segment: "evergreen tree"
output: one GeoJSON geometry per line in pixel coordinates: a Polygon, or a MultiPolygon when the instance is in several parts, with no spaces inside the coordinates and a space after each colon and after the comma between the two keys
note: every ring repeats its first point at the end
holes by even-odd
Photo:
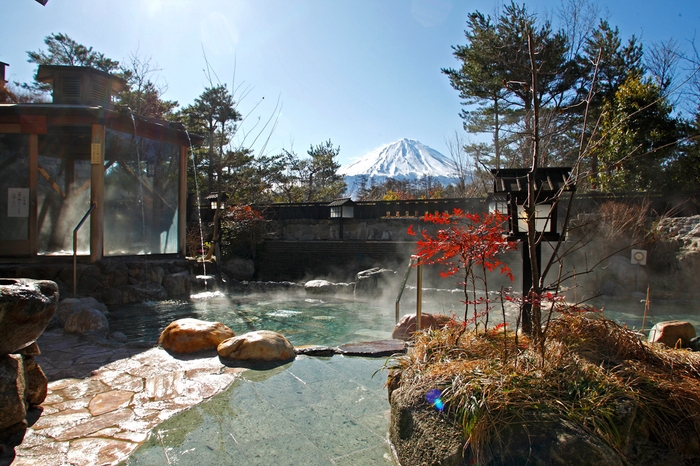
{"type": "Polygon", "coordinates": [[[52,33],[45,38],[44,42],[47,47],[47,51],[27,52],[29,62],[39,65],[56,65],[89,67],[110,73],[117,71],[119,68],[119,62],[108,58],[102,53],[94,51],[92,47],[87,47],[78,43],[66,34],[60,33],[52,33]]]}
{"type": "MultiPolygon", "coordinates": [[[[137,53],[130,54],[128,63],[124,65],[118,61],[110,59],[100,52],[94,51],[92,47],[82,45],[63,33],[52,33],[44,39],[47,49],[33,52],[27,52],[29,62],[39,65],[55,65],[88,67],[116,75],[122,78],[127,82],[125,88],[118,96],[119,105],[126,106],[135,114],[157,119],[171,119],[178,105],[176,101],[163,100],[164,89],[160,88],[148,77],[158,70],[151,66],[150,59],[145,59],[137,53]]],[[[23,102],[37,102],[50,100],[47,93],[51,90],[51,86],[45,83],[35,82],[31,84],[23,83],[16,83],[16,90],[17,100],[23,102]]]]}
{"type": "MultiPolygon", "coordinates": [[[[634,36],[623,47],[618,28],[611,28],[608,22],[601,20],[598,26],[586,40],[583,53],[579,59],[580,66],[583,70],[583,79],[581,86],[583,92],[588,93],[593,85],[593,89],[587,111],[589,122],[598,122],[607,103],[609,109],[620,86],[630,77],[641,77],[643,73],[642,62],[642,48],[634,36]]],[[[575,127],[575,135],[585,133],[591,147],[597,143],[603,135],[602,128],[596,128],[595,124],[584,128],[579,125],[584,122],[581,117],[575,127]]],[[[590,179],[591,187],[598,188],[597,177],[600,168],[598,159],[599,151],[593,150],[587,160],[585,168],[593,175],[590,179]]]]}
{"type": "MultiPolygon", "coordinates": [[[[469,15],[466,32],[467,45],[454,47],[454,56],[463,63],[460,70],[444,69],[453,87],[459,91],[465,105],[478,105],[475,110],[462,112],[466,130],[473,132],[491,132],[493,144],[490,150],[493,154],[492,166],[500,166],[503,160],[505,141],[517,159],[505,164],[528,165],[531,157],[532,126],[534,99],[538,101],[545,132],[541,135],[545,148],[549,148],[554,158],[559,157],[551,143],[552,138],[563,131],[570,125],[568,108],[579,98],[576,86],[581,72],[576,61],[567,59],[568,50],[566,35],[561,31],[553,31],[551,24],[547,21],[539,23],[536,16],[528,12],[525,6],[511,2],[495,20],[478,12],[469,15]],[[532,45],[539,78],[534,95],[531,79],[529,49],[532,45]]],[[[549,156],[545,150],[542,154],[544,162],[549,156]]]]}
{"type": "Polygon", "coordinates": [[[206,133],[208,137],[206,141],[207,153],[207,159],[205,165],[207,172],[207,188],[209,192],[221,192],[220,186],[221,172],[224,168],[222,163],[223,149],[235,132],[237,122],[241,120],[241,116],[235,108],[235,102],[225,84],[207,87],[193,104],[183,109],[183,115],[190,131],[206,133]]]}
{"type": "Polygon", "coordinates": [[[679,123],[672,115],[672,107],[663,96],[660,88],[649,79],[631,75],[618,89],[612,101],[605,104],[601,124],[601,141],[593,152],[597,155],[600,164],[599,183],[602,190],[612,192],[639,191],[659,191],[672,186],[667,171],[669,162],[673,160],[677,142],[681,136],[679,123]]]}
{"type": "Polygon", "coordinates": [[[494,167],[501,167],[502,128],[509,123],[505,119],[505,113],[512,113],[506,100],[507,91],[503,84],[504,69],[498,56],[501,50],[501,45],[496,29],[489,16],[485,16],[478,11],[468,15],[466,33],[467,45],[453,46],[454,56],[463,63],[459,70],[448,68],[442,70],[448,77],[453,88],[459,91],[463,106],[478,106],[471,110],[463,109],[460,115],[464,122],[465,131],[473,133],[492,132],[494,167]]]}
{"type": "Polygon", "coordinates": [[[309,157],[302,159],[293,151],[283,150],[279,157],[285,168],[279,176],[277,187],[277,199],[283,202],[329,202],[342,196],[345,192],[347,187],[342,175],[337,174],[340,165],[336,158],[340,151],[340,147],[333,147],[331,139],[315,146],[311,145],[307,153],[309,157]]]}
{"type": "Polygon", "coordinates": [[[367,200],[367,196],[369,192],[370,188],[370,183],[368,175],[360,175],[355,184],[354,192],[357,199],[361,201],[367,200]]]}
{"type": "Polygon", "coordinates": [[[683,191],[697,191],[700,184],[700,108],[698,108],[692,121],[683,126],[687,137],[674,153],[672,159],[667,162],[667,180],[671,189],[683,191]]]}
{"type": "MultiPolygon", "coordinates": [[[[92,47],[87,47],[75,41],[66,34],[60,33],[52,33],[43,39],[48,49],[33,52],[27,50],[28,62],[40,65],[56,65],[89,67],[110,73],[119,71],[119,62],[106,57],[103,53],[94,51],[92,47]]],[[[30,84],[24,83],[17,85],[29,95],[36,95],[38,100],[49,100],[41,94],[48,94],[51,90],[50,84],[36,82],[30,84]]]]}
{"type": "Polygon", "coordinates": [[[341,165],[337,160],[340,151],[340,147],[334,147],[330,139],[322,144],[311,146],[307,153],[310,157],[306,163],[304,169],[307,188],[307,202],[331,201],[342,196],[347,188],[342,176],[337,173],[341,165]]]}
{"type": "Polygon", "coordinates": [[[595,86],[594,99],[591,106],[595,109],[600,109],[603,104],[612,100],[620,86],[631,76],[640,77],[643,73],[642,59],[643,53],[642,47],[633,35],[624,47],[617,27],[613,29],[607,21],[601,20],[598,26],[586,41],[583,54],[579,59],[580,66],[584,71],[583,76],[586,84],[595,86]]]}

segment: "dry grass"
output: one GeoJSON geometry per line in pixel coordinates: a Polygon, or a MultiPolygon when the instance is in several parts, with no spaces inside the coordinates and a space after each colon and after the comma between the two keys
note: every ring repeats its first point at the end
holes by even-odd
{"type": "Polygon", "coordinates": [[[597,436],[624,455],[631,429],[638,429],[643,420],[643,435],[656,442],[673,448],[684,458],[689,451],[698,451],[699,445],[688,445],[687,440],[693,434],[700,439],[700,355],[684,350],[668,350],[649,346],[641,342],[636,334],[606,319],[570,314],[552,322],[544,360],[520,337],[521,347],[517,348],[512,334],[506,338],[502,333],[477,334],[466,332],[460,335],[460,328],[448,327],[419,334],[411,353],[399,361],[392,377],[400,377],[400,386],[420,397],[437,387],[441,390],[446,412],[460,421],[473,456],[480,462],[501,445],[499,433],[504,425],[526,419],[534,412],[570,419],[597,436]]]}

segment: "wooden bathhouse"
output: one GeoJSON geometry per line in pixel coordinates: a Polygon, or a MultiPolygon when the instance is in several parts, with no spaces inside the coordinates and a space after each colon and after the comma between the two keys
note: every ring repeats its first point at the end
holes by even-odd
{"type": "Polygon", "coordinates": [[[39,66],[37,80],[53,85],[52,103],[0,103],[0,258],[73,255],[73,233],[84,217],[84,222],[77,231],[77,249],[79,254],[94,262],[106,257],[140,255],[185,255],[187,157],[190,146],[189,136],[180,124],[132,115],[131,110],[114,106],[113,96],[125,87],[125,82],[118,77],[92,68],[69,66],[39,66]]]}

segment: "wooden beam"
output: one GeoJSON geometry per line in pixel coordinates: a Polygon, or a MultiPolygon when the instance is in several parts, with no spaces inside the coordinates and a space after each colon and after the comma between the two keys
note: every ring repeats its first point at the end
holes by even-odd
{"type": "Polygon", "coordinates": [[[153,196],[157,197],[169,208],[174,211],[176,209],[168,203],[158,192],[157,193],[147,180],[143,180],[143,177],[134,172],[134,170],[125,163],[119,161],[119,167],[126,171],[126,172],[141,184],[141,186],[146,188],[153,196]]]}
{"type": "Polygon", "coordinates": [[[40,115],[20,115],[20,124],[22,133],[39,134],[47,134],[47,121],[46,116],[40,115]]]}
{"type": "Polygon", "coordinates": [[[105,176],[104,159],[105,126],[96,124],[92,126],[91,151],[91,200],[96,206],[91,214],[90,221],[90,262],[95,262],[102,259],[104,246],[104,180],[105,176]]]}
{"type": "Polygon", "coordinates": [[[52,115],[48,116],[48,126],[88,126],[93,124],[97,119],[95,116],[88,114],[84,115],[72,116],[62,115],[52,115]]]}
{"type": "Polygon", "coordinates": [[[20,124],[10,124],[0,123],[0,133],[21,133],[21,129],[22,129],[20,124]]]}
{"type": "Polygon", "coordinates": [[[65,198],[66,197],[62,190],[61,189],[52,177],[48,174],[44,168],[39,165],[37,167],[38,174],[39,172],[47,181],[52,187],[61,197],[61,198],[65,198]]]}
{"type": "Polygon", "coordinates": [[[75,194],[80,194],[90,186],[90,180],[88,180],[82,184],[75,192],[75,194]]]}
{"type": "Polygon", "coordinates": [[[31,134],[29,137],[29,189],[30,193],[29,226],[29,252],[30,256],[36,256],[38,252],[38,242],[37,219],[38,199],[37,195],[38,177],[37,173],[39,149],[38,138],[38,134],[31,134]]]}

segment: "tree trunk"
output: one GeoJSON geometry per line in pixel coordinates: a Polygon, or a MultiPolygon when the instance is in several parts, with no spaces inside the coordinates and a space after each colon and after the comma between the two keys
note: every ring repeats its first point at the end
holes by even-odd
{"type": "Polygon", "coordinates": [[[539,298],[542,290],[539,259],[537,252],[537,245],[541,240],[535,229],[536,193],[536,176],[539,160],[539,106],[537,90],[538,79],[534,56],[532,33],[528,30],[528,46],[531,64],[532,82],[530,91],[532,98],[532,160],[531,169],[528,175],[528,198],[525,205],[527,215],[528,233],[528,242],[531,270],[532,284],[527,296],[532,304],[531,312],[532,336],[536,344],[540,344],[542,339],[541,330],[541,308],[539,298]]]}
{"type": "Polygon", "coordinates": [[[499,138],[499,111],[498,98],[496,94],[494,97],[494,135],[493,139],[494,141],[495,163],[495,167],[497,170],[500,169],[501,165],[500,143],[499,138]]]}

